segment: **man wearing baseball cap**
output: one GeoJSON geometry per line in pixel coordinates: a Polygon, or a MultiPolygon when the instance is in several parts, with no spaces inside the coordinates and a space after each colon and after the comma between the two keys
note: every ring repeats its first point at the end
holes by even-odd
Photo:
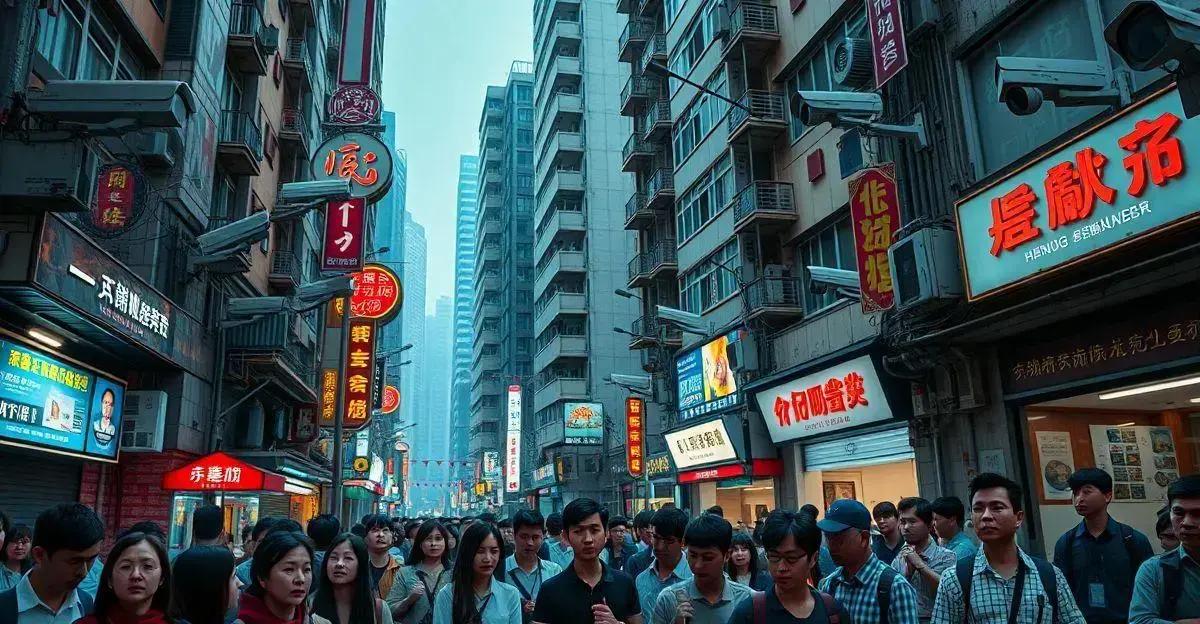
{"type": "Polygon", "coordinates": [[[839,567],[821,581],[819,589],[834,596],[850,612],[850,619],[856,624],[918,624],[917,594],[908,581],[878,559],[871,550],[871,514],[863,504],[855,500],[842,499],[834,502],[818,525],[824,534],[833,560],[839,567]]]}

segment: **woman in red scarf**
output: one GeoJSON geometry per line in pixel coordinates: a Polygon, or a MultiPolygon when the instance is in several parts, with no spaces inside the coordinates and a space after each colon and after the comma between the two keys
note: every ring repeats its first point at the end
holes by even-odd
{"type": "Polygon", "coordinates": [[[251,583],[242,596],[237,619],[246,624],[329,624],[327,619],[306,615],[305,605],[313,575],[312,567],[313,549],[307,537],[301,533],[282,531],[268,534],[256,547],[251,567],[251,583]]]}
{"type": "Polygon", "coordinates": [[[170,572],[168,556],[164,545],[157,537],[135,531],[120,538],[109,553],[99,581],[93,614],[79,620],[79,624],[168,624],[165,614],[169,600],[170,572]]]}

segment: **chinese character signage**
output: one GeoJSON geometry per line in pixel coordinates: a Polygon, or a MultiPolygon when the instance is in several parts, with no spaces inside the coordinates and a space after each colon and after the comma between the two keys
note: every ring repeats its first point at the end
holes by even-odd
{"type": "Polygon", "coordinates": [[[300,404],[294,410],[289,431],[288,442],[303,444],[316,440],[319,428],[317,406],[316,404],[300,404]]]}
{"type": "Polygon", "coordinates": [[[384,415],[393,413],[399,408],[401,400],[399,390],[395,386],[387,385],[382,392],[381,411],[384,415]]]}
{"type": "Polygon", "coordinates": [[[508,387],[507,394],[508,399],[507,418],[506,455],[506,466],[505,470],[506,480],[506,492],[518,492],[520,488],[520,465],[522,410],[522,390],[520,385],[513,384],[508,387]]]}
{"type": "Polygon", "coordinates": [[[682,469],[719,462],[737,460],[737,454],[734,445],[721,418],[681,430],[664,434],[668,449],[677,468],[682,469]]]}
{"type": "Polygon", "coordinates": [[[284,488],[284,477],[262,470],[221,452],[216,452],[167,473],[163,477],[162,486],[164,490],[175,491],[267,491],[282,492],[284,488]]]}
{"type": "Polygon", "coordinates": [[[631,477],[637,478],[642,477],[645,473],[644,437],[645,433],[645,401],[635,397],[628,397],[625,402],[626,414],[626,427],[627,471],[631,477]]]}
{"type": "Polygon", "coordinates": [[[537,488],[546,487],[556,484],[558,481],[555,465],[553,462],[541,466],[533,470],[531,487],[537,488]]]}
{"type": "Polygon", "coordinates": [[[908,62],[904,29],[901,18],[900,0],[867,0],[867,24],[869,31],[874,64],[874,75],[876,88],[882,88],[884,84],[906,67],[908,62]]]}
{"type": "Polygon", "coordinates": [[[321,144],[310,161],[310,169],[314,180],[331,180],[342,179],[351,181],[351,197],[364,199],[370,203],[383,196],[390,189],[393,173],[393,161],[390,149],[375,136],[358,132],[348,132],[331,137],[321,144]]]}
{"type": "Polygon", "coordinates": [[[568,444],[589,445],[598,445],[602,443],[604,428],[604,406],[600,403],[564,403],[564,442],[568,444]]]}
{"type": "Polygon", "coordinates": [[[776,444],[891,419],[893,415],[874,364],[869,355],[864,355],[823,370],[756,392],[755,398],[772,440],[776,444]]]}
{"type": "Polygon", "coordinates": [[[1200,145],[1200,120],[1185,120],[1177,94],[1171,90],[1155,96],[956,204],[958,231],[968,295],[971,300],[993,294],[1075,264],[1149,234],[1200,217],[1200,201],[1195,200],[1197,185],[1186,178],[1191,145],[1200,145]]]}
{"type": "Polygon", "coordinates": [[[371,414],[371,383],[375,359],[376,326],[373,321],[351,319],[349,327],[350,333],[347,348],[345,365],[344,418],[343,427],[352,430],[363,427],[369,423],[371,414]]]}
{"type": "Polygon", "coordinates": [[[336,405],[338,386],[338,371],[334,368],[326,368],[321,371],[321,386],[320,390],[321,406],[320,424],[324,427],[334,427],[336,416],[336,405]]]}
{"type": "Polygon", "coordinates": [[[739,404],[740,398],[736,381],[728,356],[729,345],[738,340],[738,333],[734,331],[686,353],[676,359],[678,414],[679,421],[684,421],[700,416],[721,411],[739,404]]]}
{"type": "Polygon", "coordinates": [[[670,474],[672,470],[669,453],[664,453],[648,457],[645,463],[647,475],[651,478],[670,474]]]}
{"type": "Polygon", "coordinates": [[[125,389],[123,384],[83,368],[68,364],[39,350],[6,340],[0,341],[0,441],[55,450],[102,460],[115,461],[120,443],[119,436],[125,389]]]}
{"type": "Polygon", "coordinates": [[[344,272],[360,270],[363,265],[365,230],[365,201],[360,198],[341,201],[329,202],[326,207],[321,270],[328,272],[344,272]]]}
{"type": "Polygon", "coordinates": [[[338,85],[366,85],[371,82],[374,51],[374,42],[376,11],[376,0],[344,0],[341,30],[341,44],[338,69],[338,85]]]}
{"type": "Polygon", "coordinates": [[[363,125],[375,122],[378,118],[381,108],[381,101],[379,97],[368,85],[345,85],[336,89],[331,96],[327,108],[330,123],[348,125],[363,125]]]}
{"type": "Polygon", "coordinates": [[[139,181],[134,171],[124,165],[108,165],[100,169],[97,176],[95,199],[90,220],[90,225],[103,233],[113,233],[124,229],[133,221],[139,181]]]}
{"type": "Polygon", "coordinates": [[[865,314],[893,308],[894,299],[888,249],[892,241],[892,234],[900,227],[900,216],[894,163],[888,163],[863,170],[848,182],[852,227],[854,236],[859,276],[862,308],[865,314]]]}
{"type": "Polygon", "coordinates": [[[403,300],[401,282],[393,270],[382,264],[370,263],[352,279],[354,288],[351,298],[351,307],[353,318],[367,319],[377,321],[382,325],[392,320],[401,308],[403,300]]]}

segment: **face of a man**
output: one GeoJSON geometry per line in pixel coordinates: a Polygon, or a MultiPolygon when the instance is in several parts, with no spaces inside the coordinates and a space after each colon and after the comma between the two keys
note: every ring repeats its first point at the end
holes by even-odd
{"type": "Polygon", "coordinates": [[[880,532],[885,535],[893,535],[898,527],[899,521],[899,517],[890,515],[888,516],[882,516],[875,518],[875,520],[880,532]]]}
{"type": "Polygon", "coordinates": [[[948,539],[957,533],[957,521],[952,517],[943,516],[935,512],[932,516],[933,529],[938,536],[944,539],[948,539]]]}
{"type": "Polygon", "coordinates": [[[606,537],[606,530],[598,512],[586,518],[578,524],[573,525],[566,530],[567,539],[574,551],[575,557],[587,561],[597,558],[604,544],[606,537]]]}
{"type": "Polygon", "coordinates": [[[516,550],[524,557],[536,556],[542,545],[544,538],[544,533],[540,527],[523,525],[515,533],[515,540],[516,550]]]}
{"type": "Polygon", "coordinates": [[[813,557],[798,547],[793,536],[789,534],[778,546],[767,551],[767,556],[769,571],[776,586],[783,590],[791,590],[808,582],[813,561],[813,557]]]}
{"type": "Polygon", "coordinates": [[[91,547],[81,551],[62,549],[55,552],[51,555],[43,548],[39,546],[33,548],[33,555],[36,565],[41,571],[41,578],[56,592],[68,592],[76,588],[86,577],[91,567],[100,553],[102,542],[98,542],[91,547]]]}
{"type": "Polygon", "coordinates": [[[638,540],[645,544],[648,546],[652,546],[653,534],[651,527],[644,527],[637,529],[638,540]]]}
{"type": "Polygon", "coordinates": [[[853,528],[848,529],[835,533],[824,532],[831,557],[837,565],[853,567],[866,560],[870,551],[870,532],[853,528]]]}
{"type": "Polygon", "coordinates": [[[914,509],[907,509],[900,512],[899,520],[900,528],[906,543],[915,546],[919,546],[924,545],[929,538],[930,532],[930,527],[920,518],[916,514],[914,509]]]}
{"type": "Polygon", "coordinates": [[[370,551],[377,553],[387,551],[392,545],[392,534],[391,527],[387,525],[380,525],[372,527],[367,533],[366,542],[370,551]]]}
{"type": "Polygon", "coordinates": [[[668,562],[673,561],[678,561],[682,554],[682,542],[678,537],[661,535],[656,530],[653,536],[653,549],[656,560],[668,562]]]}
{"type": "Polygon", "coordinates": [[[106,391],[102,396],[101,403],[102,411],[102,415],[105,420],[110,420],[112,417],[114,405],[114,395],[110,392],[106,391]]]}
{"type": "Polygon", "coordinates": [[[1200,548],[1200,499],[1188,499],[1178,498],[1171,501],[1171,522],[1177,539],[1184,548],[1194,551],[1200,548]]]}
{"type": "Polygon", "coordinates": [[[695,577],[702,580],[713,580],[723,575],[729,552],[716,547],[687,547],[687,559],[689,567],[695,577]]]}
{"type": "Polygon", "coordinates": [[[1105,494],[1093,485],[1088,484],[1081,487],[1073,492],[1073,504],[1078,515],[1085,517],[1106,510],[1108,505],[1112,498],[1112,492],[1105,494]]]}
{"type": "Polygon", "coordinates": [[[1001,486],[978,491],[972,499],[972,516],[977,535],[982,542],[1004,541],[1012,538],[1023,522],[1024,516],[1023,511],[1016,511],[1006,489],[1001,486]]]}
{"type": "Polygon", "coordinates": [[[626,527],[622,525],[616,525],[609,530],[609,542],[616,548],[620,548],[623,544],[627,531],[626,527]]]}

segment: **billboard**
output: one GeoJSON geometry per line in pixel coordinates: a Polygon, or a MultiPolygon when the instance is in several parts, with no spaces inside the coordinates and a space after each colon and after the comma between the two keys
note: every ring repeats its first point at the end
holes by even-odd
{"type": "Polygon", "coordinates": [[[602,444],[604,428],[604,406],[600,403],[583,403],[573,402],[564,404],[564,442],[568,444],[591,445],[598,445],[602,444]]]}
{"type": "Polygon", "coordinates": [[[741,401],[734,373],[730,364],[728,352],[730,344],[738,341],[738,332],[734,331],[689,351],[676,359],[678,415],[680,421],[715,412],[737,405],[741,401]]]}
{"type": "Polygon", "coordinates": [[[723,420],[718,419],[673,432],[664,434],[668,448],[676,467],[682,469],[719,462],[737,460],[737,454],[733,443],[729,436],[723,420]]]}
{"type": "Polygon", "coordinates": [[[773,443],[778,444],[788,441],[892,419],[893,415],[874,364],[869,355],[864,355],[757,392],[754,396],[773,443]]]}
{"type": "Polygon", "coordinates": [[[506,467],[505,471],[506,481],[506,492],[518,492],[520,488],[520,466],[522,410],[522,390],[520,385],[513,384],[508,387],[507,435],[506,440],[506,467]]]}

